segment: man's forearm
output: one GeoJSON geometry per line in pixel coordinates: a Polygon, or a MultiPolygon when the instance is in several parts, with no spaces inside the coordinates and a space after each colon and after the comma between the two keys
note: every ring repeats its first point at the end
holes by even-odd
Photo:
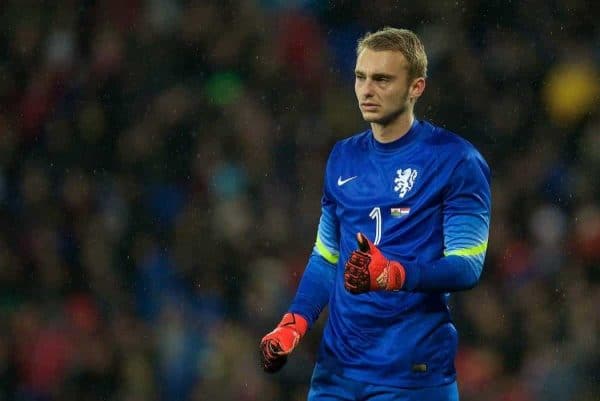
{"type": "Polygon", "coordinates": [[[313,253],[310,257],[297,290],[295,297],[289,309],[290,312],[299,314],[305,317],[311,327],[329,301],[331,291],[335,278],[335,266],[328,262],[318,254],[313,253]]]}
{"type": "Polygon", "coordinates": [[[429,263],[420,263],[416,262],[402,263],[406,271],[406,281],[403,289],[410,291],[420,291],[451,292],[469,289],[475,286],[479,280],[482,269],[482,263],[476,258],[465,256],[450,255],[439,259],[429,263]]]}

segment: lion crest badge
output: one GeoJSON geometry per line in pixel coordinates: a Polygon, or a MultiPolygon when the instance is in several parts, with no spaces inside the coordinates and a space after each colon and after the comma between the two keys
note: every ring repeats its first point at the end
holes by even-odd
{"type": "Polygon", "coordinates": [[[394,180],[395,184],[394,191],[398,192],[399,198],[404,198],[407,193],[411,190],[418,174],[417,169],[408,168],[406,169],[397,169],[397,176],[394,180]]]}

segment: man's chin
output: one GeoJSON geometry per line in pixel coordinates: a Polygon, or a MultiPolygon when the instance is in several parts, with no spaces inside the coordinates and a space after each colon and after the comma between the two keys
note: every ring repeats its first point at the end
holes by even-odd
{"type": "Polygon", "coordinates": [[[387,122],[386,118],[381,116],[369,113],[370,114],[363,114],[363,120],[368,123],[383,124],[387,122]]]}
{"type": "Polygon", "coordinates": [[[406,108],[402,108],[396,112],[383,115],[380,113],[376,113],[362,112],[362,116],[366,123],[370,123],[382,125],[388,125],[394,121],[406,111],[406,108]]]}
{"type": "Polygon", "coordinates": [[[376,113],[364,112],[363,111],[362,116],[365,122],[372,123],[377,123],[382,120],[381,116],[376,113]]]}

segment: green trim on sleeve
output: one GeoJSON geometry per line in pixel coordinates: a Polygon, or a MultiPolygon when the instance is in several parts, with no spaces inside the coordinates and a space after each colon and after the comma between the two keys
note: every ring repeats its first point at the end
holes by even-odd
{"type": "Polygon", "coordinates": [[[324,244],[321,240],[317,234],[316,243],[316,247],[318,252],[324,259],[333,264],[337,264],[339,259],[339,255],[337,254],[332,253],[324,244]]]}
{"type": "Polygon", "coordinates": [[[444,256],[477,256],[486,252],[488,243],[488,240],[482,243],[473,247],[455,250],[449,251],[444,251],[444,256]]]}

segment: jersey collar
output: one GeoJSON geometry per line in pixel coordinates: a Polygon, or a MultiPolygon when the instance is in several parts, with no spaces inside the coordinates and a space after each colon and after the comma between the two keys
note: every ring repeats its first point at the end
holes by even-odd
{"type": "Polygon", "coordinates": [[[371,146],[378,151],[389,152],[394,151],[401,148],[406,146],[413,141],[418,137],[417,133],[418,133],[421,122],[415,118],[408,132],[400,138],[394,141],[386,143],[382,143],[376,140],[371,129],[369,129],[371,146]]]}

